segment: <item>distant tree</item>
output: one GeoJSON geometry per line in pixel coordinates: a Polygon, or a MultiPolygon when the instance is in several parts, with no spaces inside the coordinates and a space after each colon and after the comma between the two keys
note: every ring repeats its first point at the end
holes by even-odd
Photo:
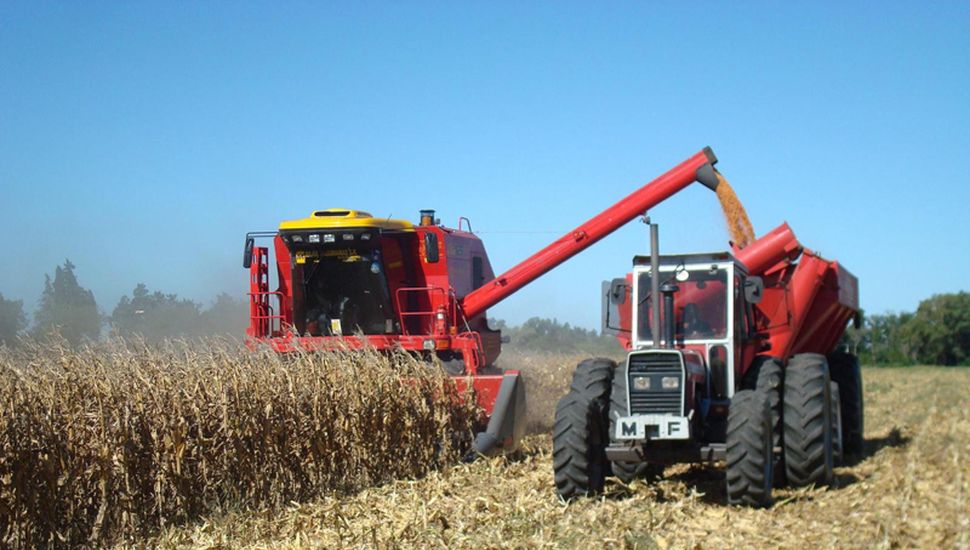
{"type": "Polygon", "coordinates": [[[34,335],[43,336],[55,331],[75,346],[84,339],[98,339],[102,322],[93,293],[89,290],[80,286],[74,271],[75,267],[68,259],[62,266],[56,266],[53,281],[49,275],[45,275],[45,286],[41,299],[41,304],[35,315],[34,335]]]}
{"type": "Polygon", "coordinates": [[[202,332],[213,335],[227,335],[241,338],[245,336],[245,331],[249,322],[249,301],[237,299],[226,293],[220,293],[208,309],[203,312],[201,316],[202,332]]]}
{"type": "Polygon", "coordinates": [[[914,363],[914,359],[910,351],[910,343],[904,339],[902,329],[912,317],[912,313],[905,312],[900,314],[892,313],[871,315],[866,318],[865,325],[868,332],[867,347],[864,353],[860,353],[860,358],[864,364],[899,365],[906,365],[914,363]]]}
{"type": "Polygon", "coordinates": [[[22,301],[6,300],[0,293],[0,345],[13,345],[19,332],[26,328],[27,324],[26,317],[24,313],[22,301]]]}
{"type": "Polygon", "coordinates": [[[848,326],[843,334],[840,344],[845,350],[857,356],[863,356],[868,351],[871,341],[870,336],[870,332],[864,312],[860,311],[859,314],[860,323],[857,329],[854,323],[848,326]]]}
{"type": "Polygon", "coordinates": [[[568,323],[561,323],[557,320],[534,317],[517,327],[508,326],[503,320],[491,319],[488,324],[493,328],[502,330],[504,335],[509,336],[511,349],[534,351],[550,351],[568,353],[583,353],[591,355],[604,355],[609,356],[621,354],[623,350],[616,338],[601,334],[597,331],[572,326],[568,323]]]}
{"type": "Polygon", "coordinates": [[[195,302],[187,299],[180,299],[176,294],[165,294],[161,292],[151,292],[144,284],[140,283],[134,289],[130,298],[126,295],[122,297],[112,313],[110,319],[113,330],[121,336],[129,337],[138,335],[149,341],[157,341],[169,338],[192,336],[199,335],[201,324],[201,306],[195,302]]]}
{"type": "Polygon", "coordinates": [[[900,330],[899,335],[907,353],[911,358],[921,363],[948,365],[970,364],[970,292],[960,292],[955,294],[945,294],[935,295],[921,302],[916,312],[900,330]]]}

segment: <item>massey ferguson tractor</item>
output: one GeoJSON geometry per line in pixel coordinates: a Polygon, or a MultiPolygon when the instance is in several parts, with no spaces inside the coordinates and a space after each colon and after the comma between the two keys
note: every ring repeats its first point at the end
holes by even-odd
{"type": "Polygon", "coordinates": [[[858,312],[858,280],[842,266],[802,246],[786,223],[745,247],[717,253],[658,255],[656,225],[651,225],[651,256],[634,258],[631,274],[604,284],[604,329],[616,334],[629,353],[620,365],[609,359],[589,359],[577,365],[568,394],[557,403],[553,440],[555,483],[561,498],[598,493],[610,473],[627,484],[637,476],[658,476],[665,465],[678,462],[725,461],[728,502],[754,506],[770,505],[772,486],[786,482],[794,486],[830,484],[834,465],[845,454],[860,453],[863,445],[863,400],[860,367],[856,357],[835,350],[847,324],[858,312]]]}

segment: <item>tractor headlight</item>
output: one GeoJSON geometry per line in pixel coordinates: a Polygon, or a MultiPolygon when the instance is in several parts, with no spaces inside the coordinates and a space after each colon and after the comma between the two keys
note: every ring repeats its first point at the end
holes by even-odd
{"type": "Polygon", "coordinates": [[[650,376],[634,376],[632,379],[632,385],[634,390],[643,391],[650,389],[650,376]]]}
{"type": "Polygon", "coordinates": [[[308,242],[311,243],[319,243],[320,241],[320,235],[318,234],[310,234],[308,238],[308,242]]]}
{"type": "Polygon", "coordinates": [[[679,389],[680,385],[680,377],[669,376],[661,378],[661,385],[663,389],[670,390],[674,390],[679,389]]]}

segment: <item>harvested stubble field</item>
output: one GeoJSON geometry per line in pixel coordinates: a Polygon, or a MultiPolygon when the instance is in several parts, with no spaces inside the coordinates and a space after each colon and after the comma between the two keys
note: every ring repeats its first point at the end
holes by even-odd
{"type": "MultiPolygon", "coordinates": [[[[726,507],[723,471],[717,468],[684,465],[669,467],[662,482],[650,484],[638,480],[629,486],[608,482],[606,495],[565,505],[556,500],[552,479],[550,438],[545,434],[530,436],[521,455],[464,464],[433,472],[421,479],[400,480],[345,496],[330,496],[275,511],[227,513],[185,528],[167,530],[150,544],[166,547],[235,548],[356,548],[360,547],[495,548],[733,548],[737,547],[886,548],[965,548],[970,546],[970,401],[966,397],[970,382],[970,369],[919,368],[865,369],[866,413],[866,454],[860,461],[837,469],[837,488],[777,489],[775,506],[765,510],[726,507]]],[[[542,412],[533,418],[532,427],[541,428],[543,414],[547,420],[577,358],[550,356],[505,357],[505,366],[517,365],[530,374],[530,405],[542,412]]]]}

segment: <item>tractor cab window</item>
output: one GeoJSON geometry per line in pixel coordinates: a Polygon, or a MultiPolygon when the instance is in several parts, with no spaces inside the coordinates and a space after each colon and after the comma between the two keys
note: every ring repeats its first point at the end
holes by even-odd
{"type": "Polygon", "coordinates": [[[302,284],[304,331],[312,336],[330,336],[349,335],[359,331],[365,334],[382,334],[394,332],[394,316],[389,294],[383,263],[379,249],[334,248],[297,251],[295,255],[294,284],[302,284]]]}
{"type": "MultiPolygon", "coordinates": [[[[673,294],[675,321],[675,339],[679,341],[690,340],[710,340],[726,338],[728,329],[727,319],[729,292],[733,292],[732,286],[728,284],[727,270],[723,268],[686,269],[682,267],[674,271],[660,271],[661,278],[660,285],[667,283],[675,284],[677,289],[673,294]]],[[[652,312],[651,278],[650,272],[643,272],[638,277],[638,321],[637,336],[640,341],[652,340],[651,324],[652,312]]],[[[660,326],[664,327],[664,320],[662,316],[660,326]]],[[[662,300],[662,296],[657,296],[656,300],[662,300]]]]}

